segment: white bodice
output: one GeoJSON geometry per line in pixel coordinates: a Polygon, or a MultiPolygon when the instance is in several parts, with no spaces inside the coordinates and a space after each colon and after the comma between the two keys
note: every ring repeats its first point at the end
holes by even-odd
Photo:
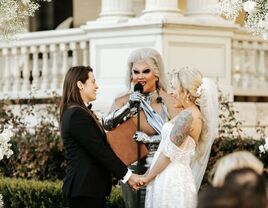
{"type": "Polygon", "coordinates": [[[171,141],[170,140],[170,134],[174,124],[170,122],[166,122],[168,123],[165,123],[162,129],[162,139],[160,144],[159,151],[160,151],[170,158],[171,162],[176,162],[182,163],[186,165],[190,165],[191,161],[195,154],[195,150],[196,146],[194,139],[190,136],[188,136],[182,144],[181,146],[177,146],[171,141]]]}

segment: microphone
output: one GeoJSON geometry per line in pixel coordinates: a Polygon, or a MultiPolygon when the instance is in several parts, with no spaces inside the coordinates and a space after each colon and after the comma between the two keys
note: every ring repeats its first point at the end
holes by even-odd
{"type": "Polygon", "coordinates": [[[140,91],[138,92],[143,93],[143,85],[139,83],[137,83],[136,85],[135,83],[134,90],[135,91],[140,91]]]}
{"type": "MultiPolygon", "coordinates": [[[[133,107],[139,108],[140,102],[140,101],[135,99],[137,99],[134,95],[133,99],[134,97],[133,101],[131,98],[130,101],[130,105],[131,109],[133,107]]],[[[138,83],[136,84],[135,84],[134,88],[134,92],[138,92],[141,93],[143,92],[143,88],[142,84],[138,83]]]]}

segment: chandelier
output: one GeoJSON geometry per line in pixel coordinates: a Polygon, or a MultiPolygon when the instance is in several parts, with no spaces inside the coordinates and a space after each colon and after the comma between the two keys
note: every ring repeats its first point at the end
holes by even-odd
{"type": "Polygon", "coordinates": [[[15,34],[25,32],[27,31],[26,26],[28,21],[28,17],[34,16],[35,11],[39,9],[40,5],[39,6],[38,1],[51,1],[49,0],[0,0],[0,17],[1,15],[0,22],[0,39],[8,39],[13,38],[15,34]]]}
{"type": "Polygon", "coordinates": [[[222,15],[228,19],[233,19],[234,21],[241,11],[245,11],[245,27],[251,32],[255,35],[261,36],[263,38],[267,40],[268,38],[268,0],[220,0],[219,4],[218,5],[218,12],[221,16],[222,15]]]}

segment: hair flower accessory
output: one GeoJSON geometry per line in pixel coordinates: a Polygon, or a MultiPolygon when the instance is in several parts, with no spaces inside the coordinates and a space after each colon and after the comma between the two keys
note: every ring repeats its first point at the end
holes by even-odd
{"type": "Polygon", "coordinates": [[[196,92],[197,96],[200,96],[204,87],[203,83],[201,84],[200,84],[198,88],[197,87],[196,92]]]}

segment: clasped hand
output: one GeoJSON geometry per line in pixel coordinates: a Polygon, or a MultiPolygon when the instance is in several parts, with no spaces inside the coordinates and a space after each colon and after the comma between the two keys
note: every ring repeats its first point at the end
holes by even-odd
{"type": "Polygon", "coordinates": [[[128,181],[129,185],[135,190],[139,190],[141,186],[147,185],[149,181],[146,177],[146,175],[140,175],[133,173],[132,174],[129,180],[128,181]]]}

